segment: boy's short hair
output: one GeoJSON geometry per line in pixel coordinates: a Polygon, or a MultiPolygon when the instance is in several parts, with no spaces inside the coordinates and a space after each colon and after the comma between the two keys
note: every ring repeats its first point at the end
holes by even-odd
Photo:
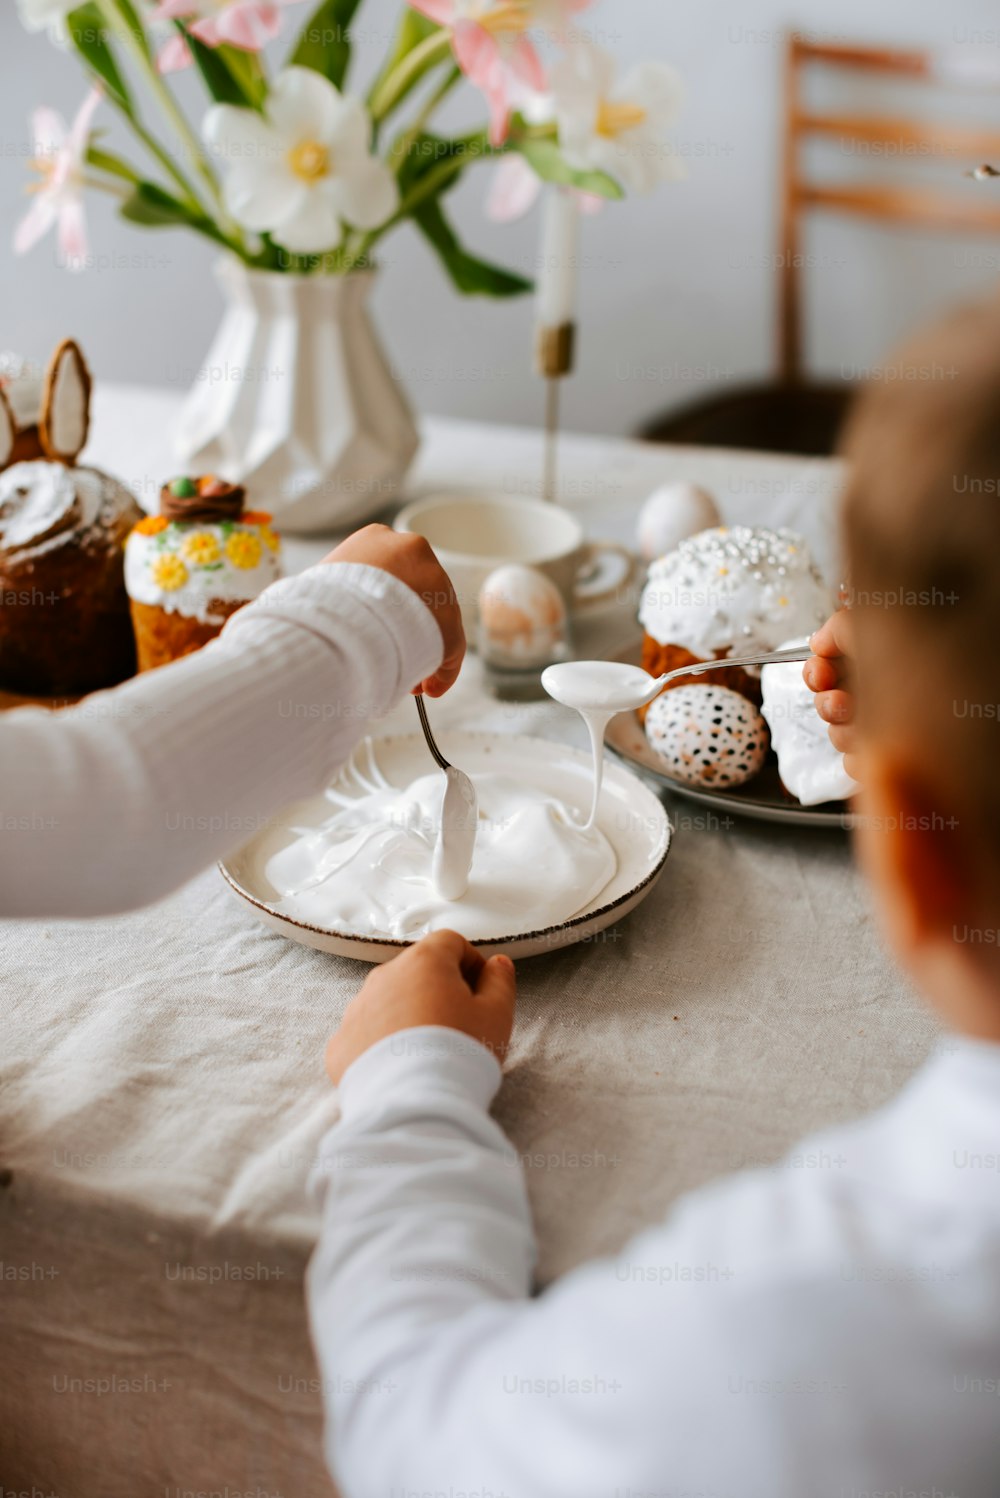
{"type": "Polygon", "coordinates": [[[859,400],[847,428],[844,447],[852,466],[844,510],[848,597],[856,614],[859,727],[882,743],[897,745],[922,768],[943,819],[970,826],[994,870],[1000,870],[1000,425],[1000,306],[987,304],[963,308],[909,344],[878,373],[859,400]]]}

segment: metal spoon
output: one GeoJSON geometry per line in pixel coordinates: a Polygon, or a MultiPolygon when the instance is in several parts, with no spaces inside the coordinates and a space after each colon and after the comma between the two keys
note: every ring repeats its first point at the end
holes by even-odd
{"type": "Polygon", "coordinates": [[[445,774],[447,781],[442,807],[441,826],[434,851],[432,867],[433,878],[441,897],[447,900],[458,900],[467,890],[474,851],[478,824],[478,802],[475,787],[469,776],[449,763],[440,751],[431,729],[422,694],[418,693],[415,698],[418,715],[428,748],[434,760],[445,774]]]}
{"type": "Polygon", "coordinates": [[[673,670],[660,676],[652,684],[657,691],[673,679],[687,675],[698,674],[720,668],[744,667],[783,663],[804,662],[813,656],[813,649],[807,645],[770,652],[736,657],[725,657],[694,664],[673,670]]]}
{"type": "Polygon", "coordinates": [[[616,662],[598,661],[571,661],[550,665],[541,675],[542,686],[556,701],[577,711],[604,713],[604,722],[618,712],[636,710],[650,702],[672,680],[724,668],[808,660],[812,653],[810,648],[803,646],[773,652],[711,660],[678,668],[655,678],[639,667],[616,662]]]}

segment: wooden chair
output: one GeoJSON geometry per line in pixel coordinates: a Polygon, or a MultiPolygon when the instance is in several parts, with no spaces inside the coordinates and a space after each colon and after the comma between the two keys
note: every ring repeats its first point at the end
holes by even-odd
{"type": "Polygon", "coordinates": [[[957,179],[986,160],[1000,156],[1000,129],[914,118],[810,110],[805,100],[805,71],[814,67],[968,87],[968,80],[929,53],[813,43],[791,34],[787,44],[784,79],[784,133],[780,204],[778,374],[775,381],[703,400],[648,423],[639,434],[649,440],[822,454],[831,452],[854,388],[850,382],[810,382],[803,373],[802,259],[805,219],[812,212],[825,211],[907,228],[1000,235],[1000,194],[957,179]],[[809,177],[803,148],[810,139],[825,137],[911,157],[946,154],[956,167],[956,190],[932,184],[906,185],[817,181],[809,177]]]}

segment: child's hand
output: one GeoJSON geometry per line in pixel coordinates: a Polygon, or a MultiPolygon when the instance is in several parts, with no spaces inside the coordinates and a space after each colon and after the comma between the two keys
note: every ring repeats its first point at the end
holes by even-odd
{"type": "Polygon", "coordinates": [[[428,936],[389,963],[373,969],[356,998],[348,1006],[339,1030],[332,1036],[326,1051],[326,1067],[332,1081],[337,1085],[350,1064],[379,1041],[392,1034],[423,1025],[441,1026],[461,1031],[485,1046],[502,1062],[506,1054],[513,1025],[516,990],[515,967],[508,957],[494,956],[487,961],[465,938],[452,931],[438,931],[428,936]]]}
{"type": "Polygon", "coordinates": [[[859,768],[857,760],[857,733],[854,723],[856,702],[849,682],[853,652],[853,634],[851,614],[846,610],[841,610],[832,616],[809,641],[815,655],[804,665],[803,673],[806,683],[814,693],[817,712],[829,726],[828,733],[833,746],[845,755],[845,770],[857,780],[859,768]]]}
{"type": "Polygon", "coordinates": [[[466,650],[466,641],[458,602],[453,585],[427,541],[422,537],[412,534],[399,534],[383,524],[370,524],[350,536],[323,559],[328,562],[355,562],[381,568],[397,578],[415,591],[434,615],[444,640],[444,658],[436,673],[421,683],[416,689],[432,697],[440,697],[453,685],[458,676],[466,650]]]}

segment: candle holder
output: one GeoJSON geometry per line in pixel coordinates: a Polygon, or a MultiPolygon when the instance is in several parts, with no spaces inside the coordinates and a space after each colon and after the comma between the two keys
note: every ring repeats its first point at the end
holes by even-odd
{"type": "Polygon", "coordinates": [[[546,403],[542,493],[545,501],[556,502],[558,487],[557,462],[559,419],[559,382],[573,372],[576,335],[575,312],[577,281],[579,226],[579,200],[571,188],[559,186],[549,188],[544,208],[541,247],[535,361],[536,371],[546,382],[546,403]]]}
{"type": "Polygon", "coordinates": [[[546,382],[546,398],[542,496],[546,501],[555,503],[557,496],[557,453],[559,422],[559,382],[573,371],[574,363],[576,325],[568,321],[556,327],[539,326],[536,337],[536,370],[546,382]]]}

